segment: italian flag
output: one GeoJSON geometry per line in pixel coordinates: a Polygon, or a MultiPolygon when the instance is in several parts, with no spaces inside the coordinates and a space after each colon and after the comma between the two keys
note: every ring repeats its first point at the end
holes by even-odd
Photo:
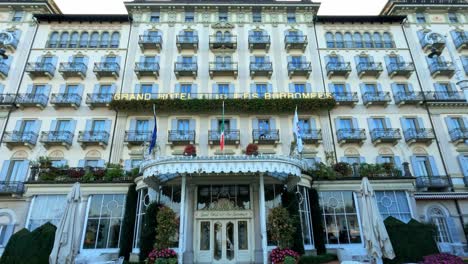
{"type": "Polygon", "coordinates": [[[220,131],[220,148],[222,152],[224,149],[225,142],[225,138],[224,129],[225,131],[224,124],[224,102],[223,100],[222,109],[222,119],[220,131]]]}

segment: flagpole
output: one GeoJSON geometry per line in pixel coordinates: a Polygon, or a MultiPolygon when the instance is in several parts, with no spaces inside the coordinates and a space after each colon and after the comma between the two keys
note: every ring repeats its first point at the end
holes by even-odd
{"type": "MultiPolygon", "coordinates": [[[[225,138],[224,131],[225,130],[224,117],[224,101],[223,99],[222,106],[222,136],[225,138]]],[[[225,139],[224,139],[223,138],[222,154],[224,157],[224,148],[225,142],[224,144],[225,139]]]]}

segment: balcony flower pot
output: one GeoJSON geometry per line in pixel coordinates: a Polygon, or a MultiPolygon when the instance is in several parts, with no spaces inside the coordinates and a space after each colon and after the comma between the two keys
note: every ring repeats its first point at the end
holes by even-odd
{"type": "Polygon", "coordinates": [[[258,146],[255,144],[251,143],[247,146],[246,151],[246,155],[250,156],[254,155],[252,156],[257,156],[258,154],[258,146]]]}
{"type": "Polygon", "coordinates": [[[190,144],[191,145],[187,145],[184,149],[184,151],[183,155],[185,156],[189,156],[196,157],[196,147],[194,145],[190,144]]]}

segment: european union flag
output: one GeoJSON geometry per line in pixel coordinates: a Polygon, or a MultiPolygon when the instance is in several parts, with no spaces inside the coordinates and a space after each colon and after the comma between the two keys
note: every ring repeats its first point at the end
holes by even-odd
{"type": "Polygon", "coordinates": [[[149,147],[149,154],[151,154],[156,144],[157,134],[157,126],[156,115],[155,106],[153,103],[154,124],[154,126],[151,138],[151,141],[149,147]]]}

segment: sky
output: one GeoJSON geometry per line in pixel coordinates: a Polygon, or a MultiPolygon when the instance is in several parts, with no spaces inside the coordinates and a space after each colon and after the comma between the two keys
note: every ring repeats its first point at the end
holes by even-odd
{"type": "MultiPolygon", "coordinates": [[[[388,0],[316,0],[313,2],[321,2],[321,6],[319,10],[319,15],[377,15],[381,10],[387,1],[388,0]]],[[[63,13],[68,14],[125,14],[126,12],[123,2],[123,0],[55,0],[58,5],[61,9],[63,13]]]]}

